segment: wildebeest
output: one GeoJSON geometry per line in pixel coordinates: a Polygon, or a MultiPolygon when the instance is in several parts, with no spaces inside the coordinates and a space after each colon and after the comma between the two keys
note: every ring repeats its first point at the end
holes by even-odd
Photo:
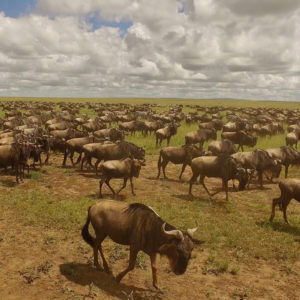
{"type": "Polygon", "coordinates": [[[300,153],[296,150],[293,148],[286,146],[282,146],[278,148],[274,148],[266,149],[266,150],[270,156],[274,159],[277,159],[284,167],[285,165],[285,178],[287,178],[288,174],[288,169],[290,165],[299,165],[300,163],[300,153]]]}
{"type": "Polygon", "coordinates": [[[0,146],[0,168],[5,168],[6,170],[8,166],[12,166],[14,168],[16,176],[16,182],[18,183],[23,181],[24,173],[24,166],[27,165],[27,161],[29,158],[31,149],[31,145],[27,143],[19,142],[15,142],[15,143],[8,145],[4,145],[0,146]]]}
{"type": "Polygon", "coordinates": [[[161,145],[162,141],[165,139],[167,139],[167,145],[169,145],[171,137],[177,133],[177,129],[179,126],[179,124],[175,123],[171,123],[165,127],[157,130],[155,134],[156,134],[156,146],[161,145]]]}
{"type": "Polygon", "coordinates": [[[226,201],[228,201],[228,181],[231,179],[239,179],[239,190],[243,190],[247,183],[248,177],[247,173],[245,169],[239,167],[235,159],[228,155],[222,155],[218,156],[204,156],[192,159],[191,166],[193,174],[190,180],[189,193],[192,196],[192,186],[200,174],[200,183],[205,189],[209,196],[210,197],[215,194],[211,195],[208,190],[204,183],[205,177],[213,177],[222,178],[223,187],[225,188],[226,197],[226,201]]]}
{"type": "Polygon", "coordinates": [[[151,134],[153,132],[164,127],[164,123],[162,121],[158,120],[154,121],[145,121],[145,125],[143,130],[142,132],[144,136],[148,134],[148,132],[151,134]]]}
{"type": "Polygon", "coordinates": [[[145,162],[135,159],[130,158],[126,158],[122,160],[109,160],[102,163],[99,168],[100,175],[99,190],[99,195],[102,199],[102,187],[104,182],[109,187],[113,194],[113,195],[118,194],[121,190],[125,188],[127,183],[128,179],[130,180],[132,194],[135,195],[134,191],[133,182],[133,177],[138,178],[140,173],[141,167],[145,165],[145,162]],[[110,185],[109,182],[113,178],[124,178],[124,183],[120,190],[116,193],[110,185]]]}
{"type": "Polygon", "coordinates": [[[97,162],[95,164],[95,169],[97,174],[97,166],[101,160],[107,161],[105,160],[116,160],[126,158],[131,156],[137,159],[144,160],[145,156],[145,152],[144,148],[136,146],[135,144],[124,141],[117,143],[103,144],[99,143],[95,144],[87,144],[83,146],[84,156],[81,163],[81,170],[83,169],[83,165],[86,160],[90,161],[91,157],[97,158],[97,162]]]}
{"type": "Polygon", "coordinates": [[[190,165],[193,158],[198,157],[202,155],[202,151],[200,149],[193,145],[183,145],[185,146],[173,147],[166,147],[162,149],[161,149],[158,162],[158,172],[157,179],[158,177],[159,179],[161,167],[162,168],[164,176],[164,178],[167,178],[165,172],[166,167],[169,162],[171,162],[175,164],[183,164],[181,172],[179,176],[179,179],[181,179],[183,173],[187,165],[190,165]]]}
{"type": "Polygon", "coordinates": [[[288,223],[286,212],[289,202],[293,199],[298,200],[296,201],[300,202],[300,180],[298,179],[285,179],[279,182],[279,186],[281,193],[280,197],[276,198],[273,199],[272,206],[272,210],[270,218],[270,221],[272,221],[275,215],[275,208],[277,204],[283,212],[283,216],[286,223],[288,223]]]}
{"type": "Polygon", "coordinates": [[[75,138],[69,139],[65,144],[65,151],[62,165],[65,166],[68,155],[69,155],[72,165],[75,166],[75,164],[73,160],[73,157],[75,152],[79,153],[79,156],[76,163],[77,164],[80,162],[83,150],[82,147],[86,144],[94,142],[94,137],[93,137],[85,136],[87,137],[75,138]]]}
{"type": "Polygon", "coordinates": [[[94,134],[93,134],[95,137],[104,139],[106,138],[110,140],[111,141],[115,142],[119,140],[120,141],[124,140],[124,131],[119,130],[116,128],[110,128],[108,129],[102,129],[94,132],[94,134]]]}
{"type": "Polygon", "coordinates": [[[250,147],[254,147],[256,145],[257,141],[257,136],[253,136],[243,131],[240,131],[236,132],[222,132],[221,137],[223,139],[227,139],[231,140],[234,144],[238,144],[237,152],[241,147],[242,151],[244,151],[243,145],[244,146],[245,145],[250,147]]]}
{"type": "Polygon", "coordinates": [[[208,147],[208,151],[214,156],[216,156],[222,154],[226,154],[230,155],[237,152],[237,150],[235,146],[232,141],[225,139],[224,139],[220,141],[213,141],[209,143],[208,147]]]}
{"type": "Polygon", "coordinates": [[[103,254],[102,245],[103,240],[108,236],[115,242],[124,245],[130,245],[130,251],[129,266],[115,277],[118,283],[130,271],[134,269],[138,252],[142,251],[150,256],[152,273],[152,282],[154,287],[157,288],[157,274],[156,259],[157,253],[168,257],[172,271],[177,275],[183,274],[186,270],[194,246],[194,242],[200,242],[192,238],[197,228],[189,229],[185,233],[164,221],[149,207],[139,203],[128,204],[111,200],[105,200],[97,203],[89,207],[87,220],[82,229],[82,238],[94,249],[94,264],[96,268],[101,269],[98,260],[98,250],[102,259],[104,270],[109,273],[108,264],[103,254]],[[89,224],[92,223],[96,236],[95,238],[91,236],[88,230],[89,224]]]}
{"type": "Polygon", "coordinates": [[[195,144],[199,143],[199,146],[202,151],[203,147],[204,142],[209,140],[210,139],[216,140],[217,138],[217,133],[215,129],[199,129],[199,130],[186,133],[185,140],[186,145],[195,144]]]}
{"type": "Polygon", "coordinates": [[[298,131],[295,131],[288,133],[285,139],[286,141],[286,145],[289,146],[293,147],[295,144],[295,146],[297,150],[297,145],[299,138],[299,133],[298,131]]]}
{"type": "Polygon", "coordinates": [[[264,171],[269,169],[279,163],[277,160],[272,158],[267,151],[261,149],[257,149],[251,152],[238,152],[234,154],[231,155],[243,168],[248,169],[256,170],[258,174],[258,178],[260,185],[261,188],[263,188],[263,173],[264,171]]]}
{"type": "Polygon", "coordinates": [[[231,121],[223,125],[223,132],[236,132],[244,129],[246,124],[245,122],[239,120],[234,122],[231,121]]]}
{"type": "Polygon", "coordinates": [[[137,121],[133,120],[132,121],[120,123],[119,125],[119,129],[123,131],[129,132],[132,134],[130,135],[135,134],[136,128],[136,122],[137,121]]]}

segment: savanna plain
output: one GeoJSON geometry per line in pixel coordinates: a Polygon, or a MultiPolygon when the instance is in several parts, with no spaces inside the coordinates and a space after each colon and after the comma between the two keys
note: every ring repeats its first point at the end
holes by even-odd
{"type": "MultiPolygon", "coordinates": [[[[127,135],[125,139],[146,148],[146,166],[142,167],[140,177],[134,179],[136,196],[132,196],[128,185],[115,200],[131,203],[139,202],[152,207],[164,220],[182,230],[194,227],[196,219],[199,227],[195,237],[206,242],[195,246],[187,271],[178,277],[170,271],[168,261],[163,257],[157,261],[159,290],[153,289],[149,256],[139,253],[135,269],[127,274],[119,285],[113,277],[127,266],[129,252],[127,247],[116,244],[107,238],[102,245],[113,274],[102,273],[93,267],[93,250],[81,238],[81,229],[85,222],[89,205],[98,201],[99,179],[93,170],[80,171],[79,167],[71,167],[69,160],[66,167],[62,167],[62,154],[51,154],[49,164],[30,171],[22,184],[16,184],[12,173],[1,170],[0,179],[0,299],[173,299],[300,299],[300,205],[293,199],[288,208],[289,225],[284,223],[281,210],[277,209],[274,221],[269,223],[272,199],[280,195],[279,184],[266,182],[262,190],[256,181],[243,191],[235,192],[229,184],[229,201],[225,201],[224,192],[219,193],[210,201],[202,186],[196,183],[193,188],[194,197],[187,195],[191,171],[188,166],[181,180],[177,179],[182,166],[169,163],[167,170],[168,179],[156,179],[158,155],[161,148],[155,146],[155,135],[144,137],[139,131],[133,136],[127,135]]],[[[280,102],[213,100],[145,99],[42,99],[33,99],[35,101],[62,102],[123,103],[138,105],[146,103],[157,104],[152,109],[158,112],[168,111],[170,106],[182,103],[184,114],[194,110],[189,105],[235,107],[300,109],[300,104],[280,102]]],[[[198,122],[188,125],[183,119],[177,133],[171,140],[170,146],[183,145],[185,133],[198,129],[198,122]]],[[[263,149],[285,145],[285,133],[265,138],[259,137],[256,147],[263,149]]],[[[221,180],[217,178],[206,179],[207,188],[212,191],[222,188],[221,180]]],[[[289,178],[299,178],[300,171],[295,165],[289,169],[289,178]]],[[[111,181],[113,187],[120,188],[123,180],[115,179],[111,181]]],[[[94,117],[94,112],[85,107],[79,112],[94,117]]],[[[111,192],[104,186],[104,199],[112,199],[111,192]]],[[[21,99],[4,98],[0,101],[13,101],[21,99]]],[[[5,111],[1,111],[0,116],[4,116],[5,111]]],[[[227,121],[224,113],[223,122],[227,121]]],[[[23,98],[24,103],[30,99],[23,98]]],[[[282,171],[280,179],[285,175],[282,171]]]]}

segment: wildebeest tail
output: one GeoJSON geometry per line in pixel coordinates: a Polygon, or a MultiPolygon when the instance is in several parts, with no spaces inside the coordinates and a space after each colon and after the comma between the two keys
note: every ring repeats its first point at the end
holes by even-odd
{"type": "Polygon", "coordinates": [[[86,222],[82,229],[81,234],[85,242],[89,244],[92,248],[93,246],[94,248],[95,240],[90,234],[88,230],[89,225],[90,221],[90,219],[89,212],[91,207],[89,207],[88,212],[88,214],[86,222]]]}

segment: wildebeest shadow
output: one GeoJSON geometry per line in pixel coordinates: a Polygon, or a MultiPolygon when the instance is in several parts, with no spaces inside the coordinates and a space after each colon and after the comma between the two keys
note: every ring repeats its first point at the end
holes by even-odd
{"type": "MultiPolygon", "coordinates": [[[[145,299],[141,294],[143,291],[149,293],[150,289],[145,289],[123,284],[121,283],[117,283],[115,279],[112,274],[108,274],[100,271],[87,264],[77,263],[72,262],[70,263],[66,263],[59,266],[61,274],[67,278],[68,280],[80,285],[85,286],[92,284],[106,293],[112,296],[116,297],[120,299],[129,299],[128,296],[134,291],[134,299],[145,299]]],[[[157,293],[159,292],[154,292],[157,299],[157,293]]]]}
{"type": "Polygon", "coordinates": [[[125,200],[126,198],[126,196],[121,194],[117,195],[113,195],[112,193],[108,194],[102,193],[103,197],[101,199],[99,196],[99,192],[95,193],[93,193],[88,195],[88,197],[96,200],[103,200],[107,199],[114,200],[125,200]]]}
{"type": "Polygon", "coordinates": [[[91,178],[96,179],[100,179],[100,177],[94,173],[80,173],[81,176],[91,179],[91,178]]]}
{"type": "Polygon", "coordinates": [[[186,182],[182,180],[181,180],[177,178],[178,179],[174,178],[168,178],[170,177],[165,178],[161,177],[159,178],[151,176],[152,177],[146,177],[146,179],[151,180],[167,181],[170,182],[180,182],[178,183],[182,182],[186,182]]]}
{"type": "Polygon", "coordinates": [[[15,181],[8,180],[4,179],[1,179],[0,182],[0,184],[6,187],[14,187],[18,185],[19,184],[15,181]]]}
{"type": "Polygon", "coordinates": [[[187,194],[175,194],[171,195],[172,197],[187,201],[201,200],[205,201],[203,200],[208,200],[208,196],[206,199],[202,198],[201,199],[198,197],[187,194]]]}
{"type": "Polygon", "coordinates": [[[299,227],[295,227],[285,223],[284,221],[282,222],[276,222],[263,221],[259,222],[256,222],[256,226],[257,225],[264,228],[270,227],[275,231],[281,232],[288,233],[297,237],[300,237],[300,229],[299,227]]]}

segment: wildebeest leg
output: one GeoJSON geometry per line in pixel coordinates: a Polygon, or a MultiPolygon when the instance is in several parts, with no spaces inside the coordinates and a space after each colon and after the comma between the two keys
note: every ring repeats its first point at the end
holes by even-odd
{"type": "Polygon", "coordinates": [[[48,149],[46,152],[46,158],[44,162],[44,164],[48,165],[49,161],[50,154],[48,149]]]}
{"type": "Polygon", "coordinates": [[[258,171],[258,179],[260,184],[260,188],[263,189],[263,172],[262,171],[258,171]]]}
{"type": "Polygon", "coordinates": [[[168,137],[167,140],[167,144],[169,147],[170,142],[170,138],[172,137],[168,137]]]}
{"type": "Polygon", "coordinates": [[[100,243],[99,250],[103,263],[104,270],[108,273],[110,273],[110,268],[109,270],[108,264],[104,256],[102,248],[102,246],[100,243]]]}
{"type": "Polygon", "coordinates": [[[98,166],[101,161],[101,159],[97,159],[96,164],[95,162],[95,167],[96,175],[98,175],[98,166]]]}
{"type": "Polygon", "coordinates": [[[109,187],[113,194],[114,195],[115,195],[115,191],[113,189],[110,185],[109,183],[110,179],[111,178],[109,178],[105,180],[106,185],[109,187]]]}
{"type": "Polygon", "coordinates": [[[41,168],[42,166],[42,165],[41,152],[38,157],[39,162],[40,166],[41,168]]]}
{"type": "Polygon", "coordinates": [[[204,181],[205,177],[206,176],[200,175],[200,183],[204,188],[209,196],[210,200],[211,199],[211,195],[206,186],[205,185],[204,181]]]}
{"type": "Polygon", "coordinates": [[[287,207],[291,199],[291,198],[286,199],[286,198],[282,200],[282,204],[283,216],[286,223],[289,224],[288,220],[287,219],[286,210],[287,212],[287,207]]]}
{"type": "Polygon", "coordinates": [[[166,160],[162,162],[162,167],[163,173],[165,180],[167,177],[165,171],[167,165],[169,161],[166,160]]]}
{"type": "Polygon", "coordinates": [[[277,204],[279,204],[280,201],[281,203],[281,196],[278,198],[274,198],[272,204],[272,208],[271,215],[269,221],[272,222],[274,218],[275,214],[275,208],[277,204]]]}
{"type": "Polygon", "coordinates": [[[158,136],[156,136],[156,148],[158,145],[158,136]]]}
{"type": "Polygon", "coordinates": [[[70,158],[73,168],[75,165],[73,159],[74,153],[73,149],[70,153],[70,158]]]}
{"type": "Polygon", "coordinates": [[[99,182],[99,197],[102,198],[103,197],[102,194],[102,187],[105,180],[103,179],[105,178],[101,178],[101,180],[99,182]]]}
{"type": "Polygon", "coordinates": [[[244,150],[243,145],[241,145],[242,153],[244,150]]]}
{"type": "Polygon", "coordinates": [[[68,153],[67,149],[65,149],[63,161],[62,166],[65,166],[66,165],[66,161],[67,159],[68,153]]]}
{"type": "Polygon", "coordinates": [[[161,166],[162,165],[161,160],[161,152],[159,157],[158,164],[158,171],[157,180],[160,176],[161,166]]]}
{"type": "Polygon", "coordinates": [[[237,150],[237,152],[238,152],[241,146],[239,143],[237,150]]]}
{"type": "Polygon", "coordinates": [[[226,196],[226,201],[228,201],[228,181],[226,180],[224,180],[224,184],[226,196]]]}
{"type": "Polygon", "coordinates": [[[82,151],[81,153],[80,151],[79,156],[75,164],[77,165],[81,160],[82,155],[82,151]]]}
{"type": "Polygon", "coordinates": [[[136,194],[134,192],[133,179],[132,177],[128,178],[130,179],[131,188],[132,194],[133,195],[135,196],[136,194]]]}
{"type": "Polygon", "coordinates": [[[98,257],[98,250],[101,245],[101,242],[103,241],[100,241],[96,240],[93,248],[94,256],[94,265],[97,269],[102,270],[102,269],[99,264],[98,257]]]}
{"type": "Polygon", "coordinates": [[[185,169],[187,165],[188,164],[183,164],[181,172],[179,176],[179,179],[181,179],[182,175],[183,174],[185,169]]]}
{"type": "Polygon", "coordinates": [[[157,255],[156,254],[152,254],[150,257],[151,263],[152,272],[153,286],[157,289],[158,289],[157,284],[157,274],[156,259],[157,255]]]}
{"type": "Polygon", "coordinates": [[[81,170],[82,172],[83,168],[83,165],[86,159],[86,155],[85,155],[82,160],[81,163],[80,171],[81,170]]]}
{"type": "Polygon", "coordinates": [[[124,178],[124,180],[123,185],[117,193],[118,195],[122,189],[123,190],[126,186],[128,178],[124,178]]]}
{"type": "Polygon", "coordinates": [[[286,179],[288,175],[288,171],[289,165],[285,165],[285,177],[286,179]]]}
{"type": "Polygon", "coordinates": [[[116,281],[119,282],[120,282],[125,275],[130,271],[134,269],[135,264],[137,255],[139,251],[134,248],[131,245],[130,250],[129,266],[127,268],[118,275],[117,274],[116,281]]]}
{"type": "Polygon", "coordinates": [[[199,175],[198,173],[193,173],[193,174],[189,182],[190,183],[189,188],[189,195],[193,196],[192,193],[192,186],[193,184],[196,180],[199,175]]]}

